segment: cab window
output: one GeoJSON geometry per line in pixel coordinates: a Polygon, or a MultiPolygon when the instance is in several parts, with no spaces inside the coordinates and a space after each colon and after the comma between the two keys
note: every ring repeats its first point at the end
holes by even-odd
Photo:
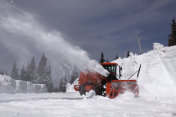
{"type": "Polygon", "coordinates": [[[104,65],[103,67],[107,70],[112,73],[116,72],[116,66],[114,65],[104,65]]]}

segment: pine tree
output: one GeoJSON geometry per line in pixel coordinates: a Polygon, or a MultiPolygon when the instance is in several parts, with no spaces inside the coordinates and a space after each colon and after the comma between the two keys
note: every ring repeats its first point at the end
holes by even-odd
{"type": "Polygon", "coordinates": [[[21,70],[20,77],[20,79],[25,81],[26,79],[26,73],[24,65],[21,70]]]}
{"type": "Polygon", "coordinates": [[[31,81],[32,82],[34,83],[37,82],[37,73],[35,63],[35,58],[33,57],[30,64],[31,76],[30,75],[31,79],[30,77],[31,81]]]}
{"type": "Polygon", "coordinates": [[[54,90],[54,89],[51,76],[51,69],[50,64],[46,69],[46,76],[45,83],[48,90],[48,92],[53,92],[54,90]]]}
{"type": "Polygon", "coordinates": [[[119,59],[119,57],[120,56],[116,55],[116,59],[119,59]]]}
{"type": "Polygon", "coordinates": [[[44,54],[43,54],[39,63],[37,70],[39,76],[38,83],[45,84],[46,78],[46,71],[47,59],[44,54]]]}
{"type": "Polygon", "coordinates": [[[79,76],[79,71],[77,67],[75,66],[74,66],[71,76],[70,84],[74,84],[73,83],[79,76]]]}
{"type": "Polygon", "coordinates": [[[171,34],[169,34],[168,46],[172,46],[176,45],[176,26],[175,19],[173,18],[171,26],[171,34]]]}
{"type": "Polygon", "coordinates": [[[49,92],[52,92],[53,90],[53,85],[51,75],[51,67],[49,66],[47,66],[47,59],[44,54],[43,54],[40,61],[37,69],[38,77],[39,78],[37,82],[43,84],[45,84],[49,92]]]}
{"type": "Polygon", "coordinates": [[[19,80],[19,76],[18,69],[16,67],[16,63],[14,63],[11,73],[11,77],[16,80],[19,80]]]}
{"type": "Polygon", "coordinates": [[[37,73],[35,63],[35,58],[33,57],[30,63],[28,63],[26,70],[26,76],[24,80],[27,81],[29,81],[35,83],[37,82],[37,73]]]}
{"type": "Polygon", "coordinates": [[[60,82],[59,89],[60,92],[66,92],[66,74],[65,77],[62,77],[60,82]]]}
{"type": "Polygon", "coordinates": [[[127,55],[127,59],[130,55],[130,52],[128,50],[127,55]]]}
{"type": "Polygon", "coordinates": [[[31,70],[29,62],[26,68],[26,75],[23,80],[26,81],[31,81],[31,70]]]}
{"type": "Polygon", "coordinates": [[[105,61],[103,51],[101,54],[100,63],[104,63],[105,61]]]}

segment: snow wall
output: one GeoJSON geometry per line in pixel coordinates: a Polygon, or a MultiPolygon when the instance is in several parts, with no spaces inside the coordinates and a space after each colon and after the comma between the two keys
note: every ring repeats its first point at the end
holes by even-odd
{"type": "Polygon", "coordinates": [[[0,93],[40,93],[47,92],[46,86],[43,84],[34,84],[30,82],[18,80],[15,80],[8,76],[4,75],[0,75],[0,93]]]}
{"type": "MultiPolygon", "coordinates": [[[[154,43],[153,46],[153,50],[148,52],[141,55],[134,55],[131,53],[129,58],[119,59],[112,61],[118,63],[123,68],[122,73],[122,79],[127,79],[136,71],[137,71],[141,63],[141,66],[142,64],[140,75],[139,73],[138,83],[140,90],[140,94],[145,94],[161,97],[166,96],[164,97],[172,96],[176,96],[176,46],[169,47],[165,47],[162,45],[158,43],[154,43]]],[[[136,79],[136,75],[132,77],[132,79],[136,79]]]]}

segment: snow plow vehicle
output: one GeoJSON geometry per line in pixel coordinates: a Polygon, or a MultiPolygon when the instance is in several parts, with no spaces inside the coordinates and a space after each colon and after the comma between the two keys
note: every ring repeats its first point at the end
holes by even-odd
{"type": "MultiPolygon", "coordinates": [[[[139,89],[137,84],[137,80],[120,80],[121,76],[122,67],[121,67],[116,63],[101,63],[101,64],[105,69],[109,71],[109,75],[106,77],[103,76],[95,72],[85,71],[87,72],[80,72],[79,82],[78,85],[74,85],[74,89],[77,91],[79,91],[80,95],[86,95],[86,92],[88,92],[92,90],[94,90],[97,96],[98,95],[106,96],[110,98],[112,98],[111,99],[116,97],[120,94],[126,93],[125,92],[126,90],[130,91],[135,94],[133,95],[136,97],[137,97],[139,93],[139,89]]],[[[132,76],[136,73],[138,77],[140,70],[141,66],[140,64],[139,70],[136,72],[132,75],[132,76]]]]}

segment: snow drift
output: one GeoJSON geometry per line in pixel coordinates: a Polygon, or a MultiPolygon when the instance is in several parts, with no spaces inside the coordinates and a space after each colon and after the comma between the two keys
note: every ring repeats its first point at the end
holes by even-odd
{"type": "MultiPolygon", "coordinates": [[[[112,61],[118,63],[123,69],[122,75],[123,75],[122,79],[126,79],[132,74],[136,71],[137,71],[140,64],[142,65],[141,71],[138,80],[138,82],[140,89],[141,96],[145,91],[148,95],[159,96],[157,97],[163,96],[161,97],[166,96],[166,97],[171,96],[176,96],[176,50],[176,46],[170,47],[162,47],[164,46],[158,43],[154,43],[153,50],[148,52],[141,55],[133,55],[132,52],[129,58],[119,59],[112,61]]],[[[133,76],[132,79],[135,79],[136,77],[137,76],[133,76]]]]}
{"type": "Polygon", "coordinates": [[[46,86],[43,84],[34,84],[30,82],[18,80],[15,80],[8,76],[4,75],[0,75],[0,93],[40,93],[47,92],[46,86]]]}

